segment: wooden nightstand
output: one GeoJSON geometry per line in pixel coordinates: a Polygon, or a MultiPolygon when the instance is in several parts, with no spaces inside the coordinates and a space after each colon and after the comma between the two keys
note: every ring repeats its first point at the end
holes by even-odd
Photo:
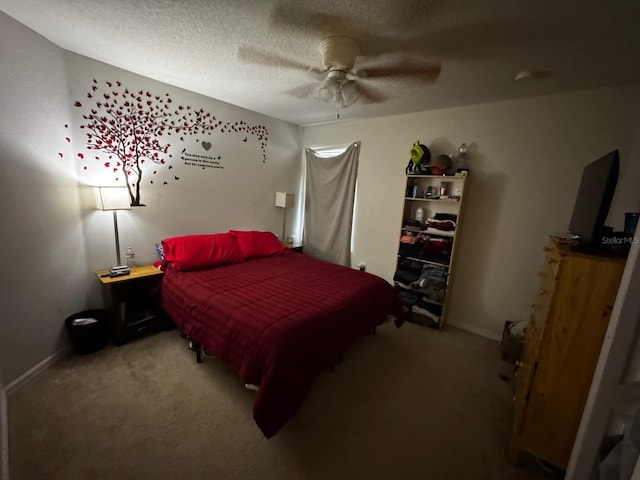
{"type": "Polygon", "coordinates": [[[283,244],[285,247],[295,252],[299,253],[303,253],[304,244],[300,243],[290,243],[286,244],[283,244]]]}
{"type": "Polygon", "coordinates": [[[96,271],[96,275],[101,282],[105,306],[110,310],[114,341],[117,345],[121,345],[125,342],[128,333],[140,332],[159,322],[159,315],[157,303],[154,299],[154,291],[158,286],[163,272],[153,265],[134,267],[129,275],[114,277],[108,277],[109,271],[105,270],[96,271]]]}

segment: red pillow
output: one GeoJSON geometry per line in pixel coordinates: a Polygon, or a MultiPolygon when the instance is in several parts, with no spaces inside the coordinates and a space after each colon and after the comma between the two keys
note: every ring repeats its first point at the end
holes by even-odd
{"type": "Polygon", "coordinates": [[[229,233],[235,237],[243,254],[246,259],[268,256],[280,255],[285,253],[289,253],[289,249],[282,245],[275,235],[271,232],[259,231],[242,231],[230,230],[229,233]]]}
{"type": "Polygon", "coordinates": [[[175,237],[162,240],[162,244],[166,261],[171,262],[173,268],[180,271],[202,269],[225,264],[237,263],[243,261],[244,257],[234,236],[228,233],[220,233],[216,234],[206,234],[175,237]]]}

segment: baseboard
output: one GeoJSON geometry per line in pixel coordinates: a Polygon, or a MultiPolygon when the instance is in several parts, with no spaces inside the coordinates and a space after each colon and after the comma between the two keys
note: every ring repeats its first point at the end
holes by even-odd
{"type": "Polygon", "coordinates": [[[10,476],[9,459],[8,409],[6,398],[33,379],[41,372],[56,362],[70,351],[69,346],[53,354],[8,384],[4,389],[0,389],[0,453],[1,457],[0,468],[0,480],[9,480],[10,476]]]}
{"type": "Polygon", "coordinates": [[[481,328],[462,322],[454,322],[448,321],[447,324],[455,327],[495,341],[501,341],[501,335],[495,333],[491,331],[481,328]]]}
{"type": "Polygon", "coordinates": [[[41,372],[70,352],[70,347],[67,347],[53,354],[8,384],[5,388],[6,397],[8,397],[37,376],[41,372]]]}
{"type": "Polygon", "coordinates": [[[5,391],[0,389],[0,464],[0,480],[9,480],[9,448],[8,425],[7,402],[5,391]]]}

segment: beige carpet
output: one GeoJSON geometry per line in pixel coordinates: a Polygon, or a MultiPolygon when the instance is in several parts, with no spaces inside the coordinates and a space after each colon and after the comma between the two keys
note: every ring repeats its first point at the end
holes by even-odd
{"type": "Polygon", "coordinates": [[[424,479],[437,480],[524,480],[546,478],[534,462],[526,459],[518,470],[506,465],[505,456],[511,424],[511,390],[498,374],[510,371],[508,365],[500,360],[499,344],[452,328],[441,332],[406,323],[400,330],[388,324],[354,346],[334,373],[320,374],[299,413],[273,438],[267,441],[255,425],[251,415],[254,392],[246,389],[232,371],[213,358],[199,366],[177,331],[159,333],[119,347],[111,347],[89,356],[68,356],[9,397],[11,480],[185,479],[292,480],[424,479]]]}

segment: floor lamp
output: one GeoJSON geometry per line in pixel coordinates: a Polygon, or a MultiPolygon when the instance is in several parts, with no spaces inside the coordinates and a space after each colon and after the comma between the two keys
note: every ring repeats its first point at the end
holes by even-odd
{"type": "Polygon", "coordinates": [[[285,243],[286,218],[287,208],[293,207],[294,203],[294,194],[283,192],[276,192],[275,197],[275,206],[284,209],[284,214],[281,241],[285,243]]]}
{"type": "Polygon", "coordinates": [[[120,271],[124,270],[129,271],[129,267],[122,265],[120,251],[117,215],[118,210],[131,210],[129,191],[127,187],[95,187],[96,201],[97,209],[105,211],[113,211],[113,217],[115,237],[116,256],[117,262],[116,266],[111,268],[111,272],[120,271]]]}

